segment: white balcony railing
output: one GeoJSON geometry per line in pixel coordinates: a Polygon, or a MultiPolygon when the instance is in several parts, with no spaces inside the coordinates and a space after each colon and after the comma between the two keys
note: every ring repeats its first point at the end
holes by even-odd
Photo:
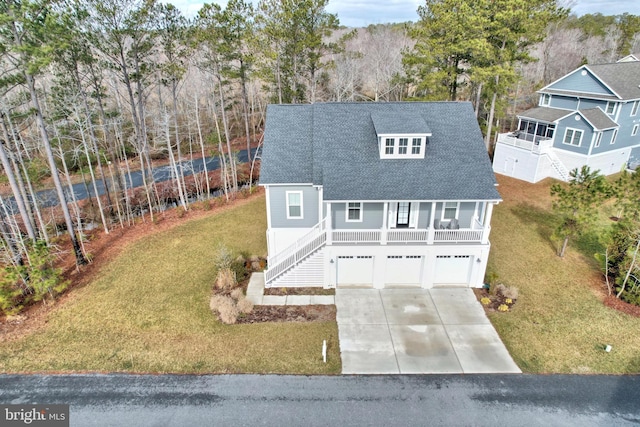
{"type": "Polygon", "coordinates": [[[533,152],[534,153],[542,153],[553,145],[553,140],[545,137],[535,136],[534,141],[519,137],[517,133],[504,133],[498,135],[497,143],[500,143],[525,149],[533,152]]]}
{"type": "Polygon", "coordinates": [[[431,234],[433,239],[433,243],[465,243],[482,242],[483,236],[484,228],[472,229],[392,229],[346,230],[331,230],[331,237],[332,244],[393,244],[402,243],[425,244],[429,243],[431,234]]]}

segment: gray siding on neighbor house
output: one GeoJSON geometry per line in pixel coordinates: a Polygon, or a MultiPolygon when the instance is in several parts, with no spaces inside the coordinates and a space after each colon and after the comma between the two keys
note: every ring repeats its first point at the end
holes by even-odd
{"type": "Polygon", "coordinates": [[[319,191],[312,186],[297,185],[283,186],[278,186],[268,185],[271,221],[271,227],[276,228],[311,228],[319,222],[318,215],[318,207],[319,191]],[[303,215],[303,219],[287,219],[287,214],[286,193],[289,191],[301,191],[303,195],[302,199],[303,215]]]}
{"type": "Polygon", "coordinates": [[[606,109],[607,101],[598,100],[590,99],[580,99],[580,102],[579,107],[581,110],[594,108],[599,107],[603,112],[607,110],[606,109]]]}
{"type": "Polygon", "coordinates": [[[586,75],[582,75],[583,70],[579,69],[577,70],[548,87],[550,89],[567,90],[569,91],[590,93],[606,95],[611,95],[612,93],[590,73],[586,71],[586,75]]]}
{"type": "Polygon", "coordinates": [[[616,141],[612,146],[611,141],[614,132],[613,128],[608,130],[603,132],[603,134],[600,145],[599,147],[595,147],[595,138],[594,141],[594,145],[592,149],[591,154],[599,154],[624,147],[624,145],[620,145],[621,140],[620,139],[620,131],[618,131],[618,136],[616,137],[616,141]]]}
{"type": "Polygon", "coordinates": [[[334,203],[331,204],[332,218],[332,227],[335,229],[380,229],[383,225],[383,203],[363,203],[363,213],[361,222],[346,222],[346,203],[334,203]]]}
{"type": "Polygon", "coordinates": [[[576,98],[558,95],[553,94],[551,98],[550,107],[563,109],[572,110],[576,109],[578,103],[576,98]]]}
{"type": "MultiPolygon", "coordinates": [[[[556,127],[554,138],[554,147],[571,152],[588,155],[590,145],[592,140],[593,132],[591,125],[577,113],[575,113],[561,120],[556,127]],[[575,146],[563,143],[567,128],[581,130],[583,133],[580,146],[575,146]],[[576,115],[580,117],[580,120],[575,120],[576,115]]],[[[604,145],[605,141],[608,145],[609,141],[602,140],[604,145]]]]}

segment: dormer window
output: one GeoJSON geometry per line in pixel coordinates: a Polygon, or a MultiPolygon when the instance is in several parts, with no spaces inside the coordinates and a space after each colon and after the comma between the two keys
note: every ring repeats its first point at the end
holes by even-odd
{"type": "Polygon", "coordinates": [[[380,138],[381,144],[384,143],[380,148],[380,158],[394,159],[413,158],[424,158],[426,142],[428,135],[401,135],[387,136],[385,136],[380,138]]]}

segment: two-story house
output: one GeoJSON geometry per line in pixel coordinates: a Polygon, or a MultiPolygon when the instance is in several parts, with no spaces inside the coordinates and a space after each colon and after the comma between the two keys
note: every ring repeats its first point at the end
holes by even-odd
{"type": "Polygon", "coordinates": [[[306,286],[331,287],[360,286],[379,288],[394,286],[412,286],[426,288],[437,286],[482,286],[490,248],[489,237],[492,208],[501,200],[480,130],[470,104],[455,102],[407,103],[321,103],[309,105],[268,105],[260,183],[266,188],[268,267],[265,276],[266,287],[306,286]]]}
{"type": "Polygon", "coordinates": [[[518,115],[518,127],[516,131],[498,135],[494,153],[493,168],[495,172],[531,182],[537,182],[547,177],[568,180],[570,170],[586,165],[607,175],[619,172],[628,167],[635,167],[640,161],[640,62],[629,57],[618,63],[595,65],[585,65],[539,90],[539,105],[518,115]]]}

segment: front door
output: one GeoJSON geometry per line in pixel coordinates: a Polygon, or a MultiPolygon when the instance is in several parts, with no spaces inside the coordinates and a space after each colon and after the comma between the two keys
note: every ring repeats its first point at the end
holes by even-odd
{"type": "Polygon", "coordinates": [[[397,207],[396,228],[408,228],[409,226],[410,212],[410,208],[411,202],[398,202],[397,207]]]}

